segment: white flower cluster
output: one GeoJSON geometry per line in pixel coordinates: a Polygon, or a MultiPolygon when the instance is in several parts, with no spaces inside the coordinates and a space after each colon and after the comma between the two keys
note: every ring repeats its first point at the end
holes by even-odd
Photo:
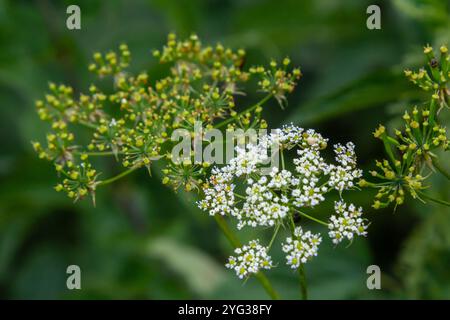
{"type": "Polygon", "coordinates": [[[273,190],[282,190],[283,188],[287,188],[291,179],[291,174],[289,171],[283,170],[279,173],[277,168],[274,167],[269,177],[261,176],[256,182],[251,178],[247,180],[248,186],[245,191],[246,195],[246,200],[244,203],[242,208],[236,216],[239,222],[237,227],[240,229],[246,225],[254,227],[259,226],[274,226],[276,222],[286,217],[289,210],[288,203],[288,199],[284,194],[279,195],[273,190]]]}
{"type": "Polygon", "coordinates": [[[201,209],[209,211],[209,214],[213,216],[213,215],[218,214],[224,215],[228,214],[235,215],[236,209],[234,206],[235,202],[235,198],[234,191],[235,185],[231,183],[232,177],[223,172],[221,172],[215,169],[211,178],[210,183],[211,187],[204,189],[205,199],[199,202],[199,206],[201,209]]]}
{"type": "Polygon", "coordinates": [[[237,276],[241,279],[253,273],[257,273],[261,269],[269,269],[273,266],[271,258],[267,253],[267,248],[260,245],[258,240],[252,240],[246,245],[240,248],[238,248],[234,251],[237,256],[230,256],[226,265],[226,267],[235,271],[237,276]]]}
{"type": "Polygon", "coordinates": [[[330,165],[330,178],[328,183],[330,187],[332,187],[341,192],[346,189],[354,187],[354,180],[360,178],[362,175],[362,170],[356,168],[356,156],[354,150],[354,145],[352,142],[348,142],[345,146],[337,143],[334,147],[334,151],[336,155],[336,160],[340,165],[330,165]]]}
{"type": "Polygon", "coordinates": [[[366,236],[368,226],[366,222],[366,219],[362,218],[362,207],[357,208],[352,204],[348,205],[342,201],[335,202],[335,207],[336,215],[332,215],[330,218],[329,227],[329,235],[332,240],[334,244],[338,244],[344,239],[346,238],[351,241],[354,237],[355,234],[361,236],[366,236]]]}
{"type": "Polygon", "coordinates": [[[322,175],[325,175],[329,173],[329,166],[320,155],[319,151],[314,149],[301,149],[296,151],[299,157],[294,159],[295,170],[299,175],[299,184],[293,186],[292,194],[293,198],[293,204],[297,207],[314,207],[326,198],[322,195],[327,192],[328,188],[326,185],[318,186],[319,181],[322,175]]]}
{"type": "Polygon", "coordinates": [[[353,181],[361,176],[362,172],[356,168],[356,159],[353,143],[347,143],[346,147],[339,144],[334,147],[337,165],[327,163],[321,155],[321,150],[327,146],[327,140],[311,129],[307,130],[291,125],[277,130],[273,133],[264,137],[259,144],[248,144],[246,148],[236,147],[237,156],[231,160],[228,165],[219,169],[215,168],[208,184],[204,189],[205,198],[199,202],[199,207],[213,215],[218,214],[235,216],[238,221],[238,229],[247,226],[274,226],[276,222],[285,218],[289,211],[289,205],[297,208],[314,207],[325,200],[325,194],[335,188],[340,192],[354,186],[353,181]],[[273,168],[269,176],[262,176],[260,169],[269,159],[268,147],[277,142],[284,148],[297,146],[297,156],[293,161],[295,172],[273,168]],[[245,193],[244,200],[238,198],[234,195],[236,179],[244,176],[245,193]]]}
{"type": "Polygon", "coordinates": [[[263,139],[259,144],[247,144],[245,149],[238,146],[236,148],[237,156],[231,159],[229,164],[221,169],[221,171],[239,177],[243,175],[249,175],[257,171],[257,165],[265,163],[268,159],[267,150],[269,141],[267,139],[263,139]]]}
{"type": "Polygon", "coordinates": [[[304,130],[303,128],[295,126],[291,124],[292,125],[286,125],[279,129],[274,130],[274,132],[270,138],[282,144],[285,148],[290,149],[296,146],[303,148],[313,149],[316,150],[325,149],[327,145],[328,139],[323,138],[322,135],[316,132],[312,129],[304,130]]]}
{"type": "MultiPolygon", "coordinates": [[[[363,173],[357,167],[354,143],[349,142],[345,145],[337,144],[334,149],[336,163],[328,163],[320,153],[327,147],[328,140],[313,130],[307,130],[291,125],[277,130],[273,133],[262,138],[258,144],[249,144],[244,148],[236,147],[237,155],[223,168],[214,168],[208,182],[204,187],[204,198],[198,202],[199,207],[211,215],[217,214],[231,216],[237,220],[237,228],[250,227],[272,227],[292,223],[294,212],[306,209],[312,209],[325,200],[326,194],[336,189],[341,197],[344,190],[354,188],[355,182],[363,173]],[[275,145],[281,146],[281,151],[294,149],[296,153],[293,163],[288,165],[291,170],[272,168],[269,174],[263,175],[261,170],[269,161],[268,150],[275,145]]],[[[367,227],[363,218],[361,208],[356,209],[354,205],[338,202],[337,208],[329,223],[329,235],[335,244],[346,238],[351,240],[355,234],[365,236],[367,227]]],[[[316,255],[321,239],[319,234],[312,234],[297,227],[292,238],[288,238],[283,245],[283,250],[287,255],[287,262],[292,268],[296,268],[316,255]]],[[[240,256],[253,249],[247,258],[231,257],[226,267],[233,268],[241,278],[252,272],[257,272],[262,260],[266,266],[271,266],[271,262],[257,241],[237,252],[240,256]]]]}
{"type": "Polygon", "coordinates": [[[301,227],[296,227],[294,233],[294,238],[288,237],[285,242],[282,246],[282,250],[286,253],[287,264],[292,267],[290,268],[296,269],[302,264],[306,263],[308,261],[313,257],[317,255],[318,247],[322,240],[319,234],[313,234],[309,231],[305,232],[304,233],[301,227]]]}

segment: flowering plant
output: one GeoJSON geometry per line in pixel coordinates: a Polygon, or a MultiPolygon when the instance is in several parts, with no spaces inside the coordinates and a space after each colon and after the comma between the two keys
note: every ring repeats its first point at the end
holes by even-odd
{"type": "Polygon", "coordinates": [[[432,47],[426,45],[424,52],[428,61],[428,68],[422,68],[417,72],[405,69],[405,74],[409,80],[429,94],[430,98],[419,107],[415,105],[411,112],[405,111],[403,116],[404,128],[395,129],[395,136],[389,135],[385,127],[381,124],[374,132],[375,137],[382,140],[388,159],[376,162],[377,170],[371,171],[371,175],[377,179],[376,183],[360,180],[360,186],[370,186],[378,189],[373,206],[376,209],[385,207],[392,203],[396,206],[404,203],[405,193],[408,192],[413,198],[431,200],[450,207],[449,202],[431,197],[422,191],[429,187],[423,184],[428,177],[437,171],[450,180],[450,175],[440,163],[438,151],[449,151],[449,140],[446,134],[446,127],[439,122],[439,114],[442,109],[449,109],[449,102],[450,90],[448,86],[448,81],[450,77],[450,57],[446,46],[440,46],[440,56],[436,57],[432,47]]]}
{"type": "Polygon", "coordinates": [[[326,227],[333,243],[338,244],[345,239],[352,241],[355,235],[366,236],[368,223],[362,216],[362,209],[341,200],[344,191],[357,188],[356,183],[363,173],[357,166],[353,143],[334,145],[335,163],[327,162],[323,154],[329,141],[317,132],[289,125],[261,137],[258,142],[236,147],[236,155],[223,167],[215,166],[211,171],[208,159],[198,158],[191,152],[180,161],[173,159],[174,135],[181,129],[191,137],[199,139],[201,145],[210,143],[203,133],[198,138],[195,127],[199,121],[208,129],[265,129],[268,125],[261,116],[262,106],[273,98],[283,107],[301,75],[300,68],[289,69],[290,61],[287,57],[280,63],[271,60],[269,67],[257,66],[245,68],[245,52],[241,50],[234,51],[219,44],[214,47],[202,45],[196,35],[180,41],[170,33],[166,46],[152,53],[160,63],[167,66],[168,76],[153,80],[145,71],[134,76],[127,71],[131,58],[130,50],[124,44],[119,47],[119,53],[94,54],[94,61],[88,68],[101,78],[110,77],[109,88],[104,84],[91,84],[88,93],[75,94],[70,86],[50,84],[50,93],[36,103],[40,118],[50,123],[51,131],[47,134],[46,143],[32,142],[40,158],[52,161],[61,180],[54,189],[64,192],[75,201],[91,196],[95,202],[95,194],[98,188],[116,181],[141,168],[146,168],[151,174],[153,162],[164,162],[162,183],[189,191],[198,190],[202,197],[197,205],[214,217],[221,229],[235,248],[235,256],[229,257],[226,267],[234,270],[240,278],[256,277],[273,299],[279,297],[261,270],[275,266],[268,252],[282,227],[291,233],[283,242],[281,249],[286,255],[286,263],[293,269],[298,269],[303,293],[306,298],[306,283],[303,265],[315,255],[322,240],[321,235],[312,233],[299,224],[302,219],[309,219],[326,227]],[[237,220],[237,228],[261,227],[274,228],[272,239],[267,246],[256,239],[243,246],[223,216],[228,216],[237,220]],[[341,199],[335,202],[335,211],[325,222],[310,213],[333,190],[341,199]],[[116,175],[105,179],[92,160],[99,157],[110,157],[118,161],[124,169],[116,175]],[[261,100],[237,112],[237,97],[255,88],[265,94],[261,100]],[[281,166],[263,167],[271,157],[281,157],[281,166]],[[284,163],[287,152],[293,153],[293,161],[284,163]]]}

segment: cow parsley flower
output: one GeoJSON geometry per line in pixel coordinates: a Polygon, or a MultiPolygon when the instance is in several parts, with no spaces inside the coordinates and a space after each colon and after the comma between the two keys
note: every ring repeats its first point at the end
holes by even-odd
{"type": "Polygon", "coordinates": [[[349,166],[343,167],[345,166],[336,166],[332,165],[330,168],[330,178],[328,184],[331,188],[332,187],[340,192],[347,189],[353,188],[355,185],[355,180],[362,177],[362,171],[359,169],[353,169],[349,166]]]}
{"type": "Polygon", "coordinates": [[[268,159],[266,144],[261,143],[256,145],[254,144],[248,144],[246,148],[236,147],[237,156],[235,158],[231,159],[229,164],[224,170],[234,174],[237,178],[243,175],[248,175],[256,171],[258,164],[265,163],[268,159]]]}
{"type": "MultiPolygon", "coordinates": [[[[293,234],[282,244],[282,249],[286,254],[287,264],[295,269],[317,255],[318,247],[322,239],[319,234],[313,234],[309,231],[305,231],[293,221],[298,214],[302,218],[312,220],[328,227],[329,236],[336,245],[345,238],[351,240],[356,235],[366,236],[367,222],[362,216],[362,209],[352,205],[347,205],[342,201],[336,202],[336,214],[331,217],[329,222],[323,221],[305,212],[315,209],[317,205],[325,201],[328,194],[337,191],[342,200],[343,192],[355,187],[355,180],[361,176],[362,172],[357,166],[354,143],[334,144],[335,162],[328,162],[322,153],[329,141],[313,130],[289,125],[276,130],[272,133],[261,138],[256,145],[251,143],[244,147],[240,146],[236,148],[236,155],[225,167],[215,167],[209,180],[204,187],[204,198],[198,202],[199,207],[211,215],[227,215],[236,220],[236,227],[240,229],[247,227],[255,228],[259,227],[272,228],[289,227],[293,234]],[[268,152],[275,145],[280,147],[280,153],[292,150],[294,157],[292,161],[287,167],[283,155],[281,168],[275,167],[266,172],[269,157],[268,152]]],[[[277,234],[275,230],[271,243],[266,249],[257,242],[250,243],[254,249],[244,260],[243,256],[250,250],[248,245],[236,251],[239,257],[230,257],[226,267],[234,269],[239,277],[244,278],[250,273],[256,273],[261,266],[255,252],[261,252],[260,257],[265,257],[277,234]]],[[[264,264],[272,266],[271,261],[264,264]]]]}
{"type": "Polygon", "coordinates": [[[316,256],[318,251],[318,247],[322,240],[319,234],[314,234],[309,231],[305,232],[303,230],[301,227],[296,227],[294,231],[294,237],[287,237],[286,242],[282,245],[282,249],[286,254],[287,265],[291,266],[291,268],[296,269],[301,265],[309,261],[312,257],[316,256]]]}
{"type": "Polygon", "coordinates": [[[296,151],[299,157],[294,159],[295,169],[299,174],[307,178],[311,177],[313,182],[317,182],[317,179],[314,178],[323,173],[327,173],[329,171],[329,167],[321,156],[318,150],[310,149],[301,149],[296,151]]]}
{"type": "Polygon", "coordinates": [[[330,169],[330,179],[328,183],[329,186],[341,192],[346,189],[354,187],[355,185],[354,181],[362,177],[362,170],[356,168],[357,163],[356,160],[356,155],[354,149],[355,145],[351,142],[348,142],[345,146],[338,144],[334,145],[335,158],[339,165],[331,165],[329,169],[330,169]]]}
{"type": "MultiPolygon", "coordinates": [[[[274,226],[278,222],[285,218],[289,210],[288,206],[283,204],[285,201],[285,197],[281,198],[273,195],[270,191],[264,193],[261,197],[255,199],[252,195],[244,204],[241,213],[237,215],[239,222],[236,228],[240,229],[247,225],[254,227],[261,226],[274,226]]],[[[257,184],[255,188],[260,188],[257,184]]]]}
{"type": "Polygon", "coordinates": [[[340,144],[336,144],[334,147],[334,151],[336,155],[336,161],[345,167],[348,166],[352,167],[356,166],[356,155],[354,150],[355,146],[352,142],[349,142],[344,146],[340,144]]]}
{"type": "Polygon", "coordinates": [[[292,124],[288,125],[284,125],[281,129],[276,129],[271,138],[276,140],[286,148],[290,149],[296,146],[303,148],[308,148],[318,150],[325,149],[327,145],[328,139],[323,138],[321,134],[312,129],[305,130],[302,128],[292,124]]]}
{"type": "Polygon", "coordinates": [[[362,207],[357,208],[352,204],[347,205],[344,201],[335,201],[335,207],[336,215],[332,215],[330,218],[329,227],[329,235],[332,240],[334,244],[338,244],[346,238],[351,241],[354,237],[355,234],[361,236],[366,236],[368,226],[366,222],[366,219],[362,218],[362,207]]]}
{"type": "Polygon", "coordinates": [[[273,133],[264,137],[258,144],[249,144],[244,148],[236,147],[237,155],[224,168],[215,168],[209,182],[205,188],[205,199],[199,202],[200,208],[206,211],[211,215],[218,213],[224,215],[231,213],[238,219],[238,229],[247,226],[273,226],[288,215],[289,205],[299,208],[313,208],[325,200],[325,195],[333,189],[337,190],[341,193],[345,190],[353,188],[355,184],[354,180],[361,176],[362,171],[356,168],[356,157],[353,143],[348,143],[344,146],[339,144],[334,147],[338,165],[327,163],[321,154],[321,150],[327,146],[327,140],[313,130],[307,130],[291,125],[277,130],[273,133]],[[267,177],[263,175],[260,170],[269,158],[268,150],[274,143],[278,143],[285,147],[297,147],[296,152],[298,156],[293,159],[295,171],[291,171],[274,167],[267,177]],[[246,177],[245,188],[245,194],[240,197],[239,201],[235,201],[234,189],[237,178],[246,177]],[[218,181],[222,181],[226,185],[221,185],[218,181]],[[225,180],[222,175],[228,176],[225,180]]]}
{"type": "Polygon", "coordinates": [[[236,256],[230,256],[226,265],[226,267],[235,271],[237,276],[241,279],[248,276],[251,274],[259,273],[257,272],[261,269],[268,269],[272,268],[273,264],[271,258],[267,253],[267,248],[259,244],[259,240],[253,240],[248,243],[240,248],[236,248],[234,252],[235,252],[236,256]]]}
{"type": "Polygon", "coordinates": [[[235,202],[234,189],[235,188],[234,184],[230,183],[231,178],[229,174],[227,176],[226,172],[217,172],[210,180],[210,186],[204,189],[205,196],[203,200],[199,201],[199,207],[204,210],[208,210],[210,215],[220,214],[223,215],[229,214],[236,215],[236,209],[233,207],[235,202]]]}

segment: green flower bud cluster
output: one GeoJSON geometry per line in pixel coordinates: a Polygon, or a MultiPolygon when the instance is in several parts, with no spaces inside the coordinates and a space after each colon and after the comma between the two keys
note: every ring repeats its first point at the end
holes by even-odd
{"type": "Polygon", "coordinates": [[[447,46],[443,45],[440,48],[439,56],[436,56],[432,47],[428,45],[424,49],[424,53],[428,61],[428,69],[422,68],[417,72],[407,69],[405,72],[406,77],[412,82],[426,91],[436,91],[445,89],[445,88],[450,77],[450,71],[449,67],[450,63],[450,57],[447,46]]]}
{"type": "Polygon", "coordinates": [[[116,52],[111,51],[104,55],[98,52],[94,54],[94,62],[89,65],[89,71],[94,72],[100,77],[117,74],[128,67],[130,62],[131,54],[126,44],[121,44],[119,48],[120,52],[118,55],[116,52]]]}
{"type": "Polygon", "coordinates": [[[385,207],[394,202],[395,206],[403,204],[406,192],[414,198],[428,197],[422,193],[423,189],[427,188],[423,183],[431,174],[438,171],[450,179],[449,175],[440,164],[436,151],[441,150],[445,151],[449,149],[449,140],[447,136],[446,127],[439,123],[438,116],[441,109],[448,108],[449,94],[448,81],[450,77],[449,70],[449,56],[447,47],[441,46],[439,59],[434,55],[432,47],[426,45],[424,52],[428,60],[428,69],[422,68],[417,73],[406,69],[405,74],[414,84],[431,93],[430,100],[420,107],[414,106],[411,112],[405,111],[403,117],[404,127],[395,130],[394,135],[389,135],[385,127],[381,125],[374,131],[374,137],[380,139],[383,143],[388,159],[376,162],[377,170],[371,171],[371,175],[379,182],[369,182],[365,180],[360,180],[360,186],[370,186],[378,189],[373,206],[376,209],[385,207]],[[423,174],[427,167],[430,174],[423,174]]]}
{"type": "Polygon", "coordinates": [[[290,63],[290,58],[285,58],[282,62],[282,68],[279,68],[276,61],[271,61],[270,68],[265,68],[261,66],[249,69],[252,74],[260,74],[262,79],[258,83],[262,91],[272,94],[277,100],[282,107],[286,102],[286,93],[290,93],[294,90],[296,81],[302,76],[300,69],[296,68],[292,70],[292,72],[287,71],[287,68],[290,63]]]}
{"type": "Polygon", "coordinates": [[[97,186],[108,184],[144,166],[150,171],[152,162],[161,161],[166,163],[163,173],[163,183],[178,189],[193,190],[201,184],[210,164],[204,162],[186,161],[175,163],[171,161],[171,150],[176,142],[171,140],[172,133],[177,129],[187,129],[193,136],[195,124],[200,121],[205,128],[251,128],[258,129],[267,127],[267,123],[262,118],[262,106],[273,97],[282,105],[286,100],[285,95],[292,92],[301,74],[299,69],[289,70],[290,61],[287,57],[280,63],[272,61],[269,66],[245,67],[245,51],[227,48],[220,44],[213,46],[204,46],[195,34],[184,40],[178,40],[175,34],[169,34],[166,45],[160,50],[154,50],[153,55],[162,64],[166,65],[167,75],[155,80],[146,72],[132,74],[126,70],[131,60],[130,49],[124,44],[120,45],[118,52],[95,53],[88,69],[99,77],[100,84],[90,84],[87,93],[75,93],[71,86],[50,84],[48,95],[35,103],[40,119],[51,124],[46,144],[33,141],[33,145],[40,158],[53,162],[62,181],[55,189],[65,191],[71,198],[78,200],[89,194],[93,196],[97,186]],[[102,156],[113,157],[126,169],[110,179],[98,180],[99,175],[90,159],[102,156]],[[260,101],[248,108],[237,107],[236,96],[261,91],[267,93],[260,101]]]}

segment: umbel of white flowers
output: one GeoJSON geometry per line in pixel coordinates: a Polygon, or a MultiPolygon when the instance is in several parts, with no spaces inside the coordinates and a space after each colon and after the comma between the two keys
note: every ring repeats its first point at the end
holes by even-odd
{"type": "MultiPolygon", "coordinates": [[[[346,203],[342,200],[342,192],[355,187],[355,181],[362,176],[362,171],[356,167],[356,157],[353,143],[349,142],[345,145],[338,144],[334,145],[335,163],[327,163],[320,153],[327,147],[328,140],[313,130],[306,130],[297,126],[289,125],[277,130],[273,133],[262,138],[258,144],[250,144],[243,148],[236,147],[237,156],[222,168],[213,168],[211,177],[203,189],[204,197],[198,204],[200,208],[213,216],[217,214],[237,218],[237,228],[252,227],[276,227],[280,225],[291,226],[292,235],[285,240],[282,247],[288,265],[295,269],[317,255],[318,247],[322,240],[320,234],[313,234],[309,231],[304,232],[301,227],[294,225],[294,214],[300,214],[328,226],[328,234],[334,244],[338,244],[345,239],[352,240],[354,235],[367,236],[367,220],[362,217],[362,209],[346,203]],[[274,143],[278,143],[281,151],[295,149],[297,156],[293,161],[294,171],[285,170],[283,162],[281,170],[274,167],[268,176],[261,174],[262,165],[268,162],[268,149],[274,143]],[[325,195],[334,190],[338,192],[341,200],[335,203],[335,212],[329,218],[327,223],[303,212],[310,210],[325,200],[325,195]],[[242,194],[237,193],[236,189],[243,190],[242,194]]],[[[239,277],[243,278],[258,272],[261,268],[268,269],[274,266],[268,252],[271,247],[265,247],[256,239],[235,250],[236,255],[229,258],[226,267],[234,270],[239,277]]]]}

